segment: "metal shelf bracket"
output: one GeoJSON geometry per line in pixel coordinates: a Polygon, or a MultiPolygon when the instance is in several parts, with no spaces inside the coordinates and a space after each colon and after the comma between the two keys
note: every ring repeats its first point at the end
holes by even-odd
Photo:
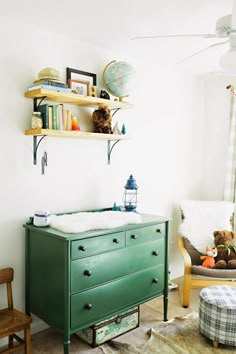
{"type": "Polygon", "coordinates": [[[108,164],[110,165],[111,158],[111,154],[114,147],[120,140],[116,140],[111,146],[111,142],[109,139],[107,142],[107,150],[108,164]]]}
{"type": "Polygon", "coordinates": [[[47,135],[45,135],[41,136],[33,136],[33,161],[34,165],[37,165],[37,151],[39,146],[41,142],[46,136],[47,135]],[[40,137],[39,142],[38,139],[39,137],[40,137]]]}

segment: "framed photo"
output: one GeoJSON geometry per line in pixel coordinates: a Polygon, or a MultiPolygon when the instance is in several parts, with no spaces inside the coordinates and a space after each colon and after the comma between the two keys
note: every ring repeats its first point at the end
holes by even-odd
{"type": "Polygon", "coordinates": [[[68,82],[68,86],[73,90],[71,91],[80,95],[87,96],[91,95],[90,94],[90,85],[89,81],[75,80],[69,79],[68,82]]]}
{"type": "Polygon", "coordinates": [[[70,68],[66,68],[66,75],[67,83],[69,83],[69,80],[74,80],[88,82],[90,83],[90,86],[96,86],[97,82],[96,74],[83,71],[70,68]]]}

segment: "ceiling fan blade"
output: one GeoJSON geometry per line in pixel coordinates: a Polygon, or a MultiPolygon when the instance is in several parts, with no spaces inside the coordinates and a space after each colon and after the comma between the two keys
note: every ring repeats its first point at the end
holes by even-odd
{"type": "Polygon", "coordinates": [[[216,43],[209,46],[189,56],[178,62],[176,63],[178,64],[182,63],[191,58],[194,56],[195,56],[209,49],[210,48],[215,47],[221,45],[223,45],[229,43],[229,40],[226,41],[217,43],[216,43]]]}
{"type": "Polygon", "coordinates": [[[165,38],[169,38],[186,37],[193,37],[210,38],[216,38],[216,34],[180,34],[178,35],[162,35],[144,36],[139,36],[131,38],[131,40],[137,40],[148,39],[165,38]]]}

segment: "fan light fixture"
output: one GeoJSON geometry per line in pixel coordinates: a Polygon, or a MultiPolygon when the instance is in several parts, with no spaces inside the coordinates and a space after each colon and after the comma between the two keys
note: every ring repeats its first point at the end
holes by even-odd
{"type": "Polygon", "coordinates": [[[232,74],[236,74],[236,33],[232,33],[230,39],[230,48],[220,59],[219,63],[221,67],[223,70],[232,74]]]}

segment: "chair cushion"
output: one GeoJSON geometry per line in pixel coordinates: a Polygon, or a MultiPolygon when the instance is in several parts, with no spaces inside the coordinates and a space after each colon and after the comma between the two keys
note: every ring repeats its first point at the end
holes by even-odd
{"type": "Polygon", "coordinates": [[[189,239],[191,243],[199,252],[204,253],[207,245],[213,248],[214,244],[214,240],[213,233],[216,230],[232,230],[231,218],[234,212],[234,203],[229,202],[217,201],[198,201],[188,200],[181,202],[180,207],[182,212],[183,220],[179,228],[179,231],[181,235],[189,239]]]}
{"type": "Polygon", "coordinates": [[[184,244],[185,247],[191,258],[192,264],[191,273],[197,275],[209,277],[220,278],[231,278],[229,279],[235,278],[236,280],[236,270],[232,269],[212,269],[206,268],[201,266],[202,261],[200,260],[200,256],[202,255],[191,243],[187,238],[183,238],[184,244]]]}
{"type": "Polygon", "coordinates": [[[196,265],[198,266],[202,264],[202,262],[200,258],[201,255],[203,255],[203,253],[199,252],[191,243],[188,239],[184,237],[183,239],[184,243],[184,245],[191,258],[192,264],[192,265],[196,265]]]}
{"type": "Polygon", "coordinates": [[[198,275],[208,277],[221,278],[226,279],[224,278],[232,279],[236,279],[236,269],[211,269],[203,267],[199,265],[193,265],[191,269],[191,273],[195,275],[198,275]]]}

